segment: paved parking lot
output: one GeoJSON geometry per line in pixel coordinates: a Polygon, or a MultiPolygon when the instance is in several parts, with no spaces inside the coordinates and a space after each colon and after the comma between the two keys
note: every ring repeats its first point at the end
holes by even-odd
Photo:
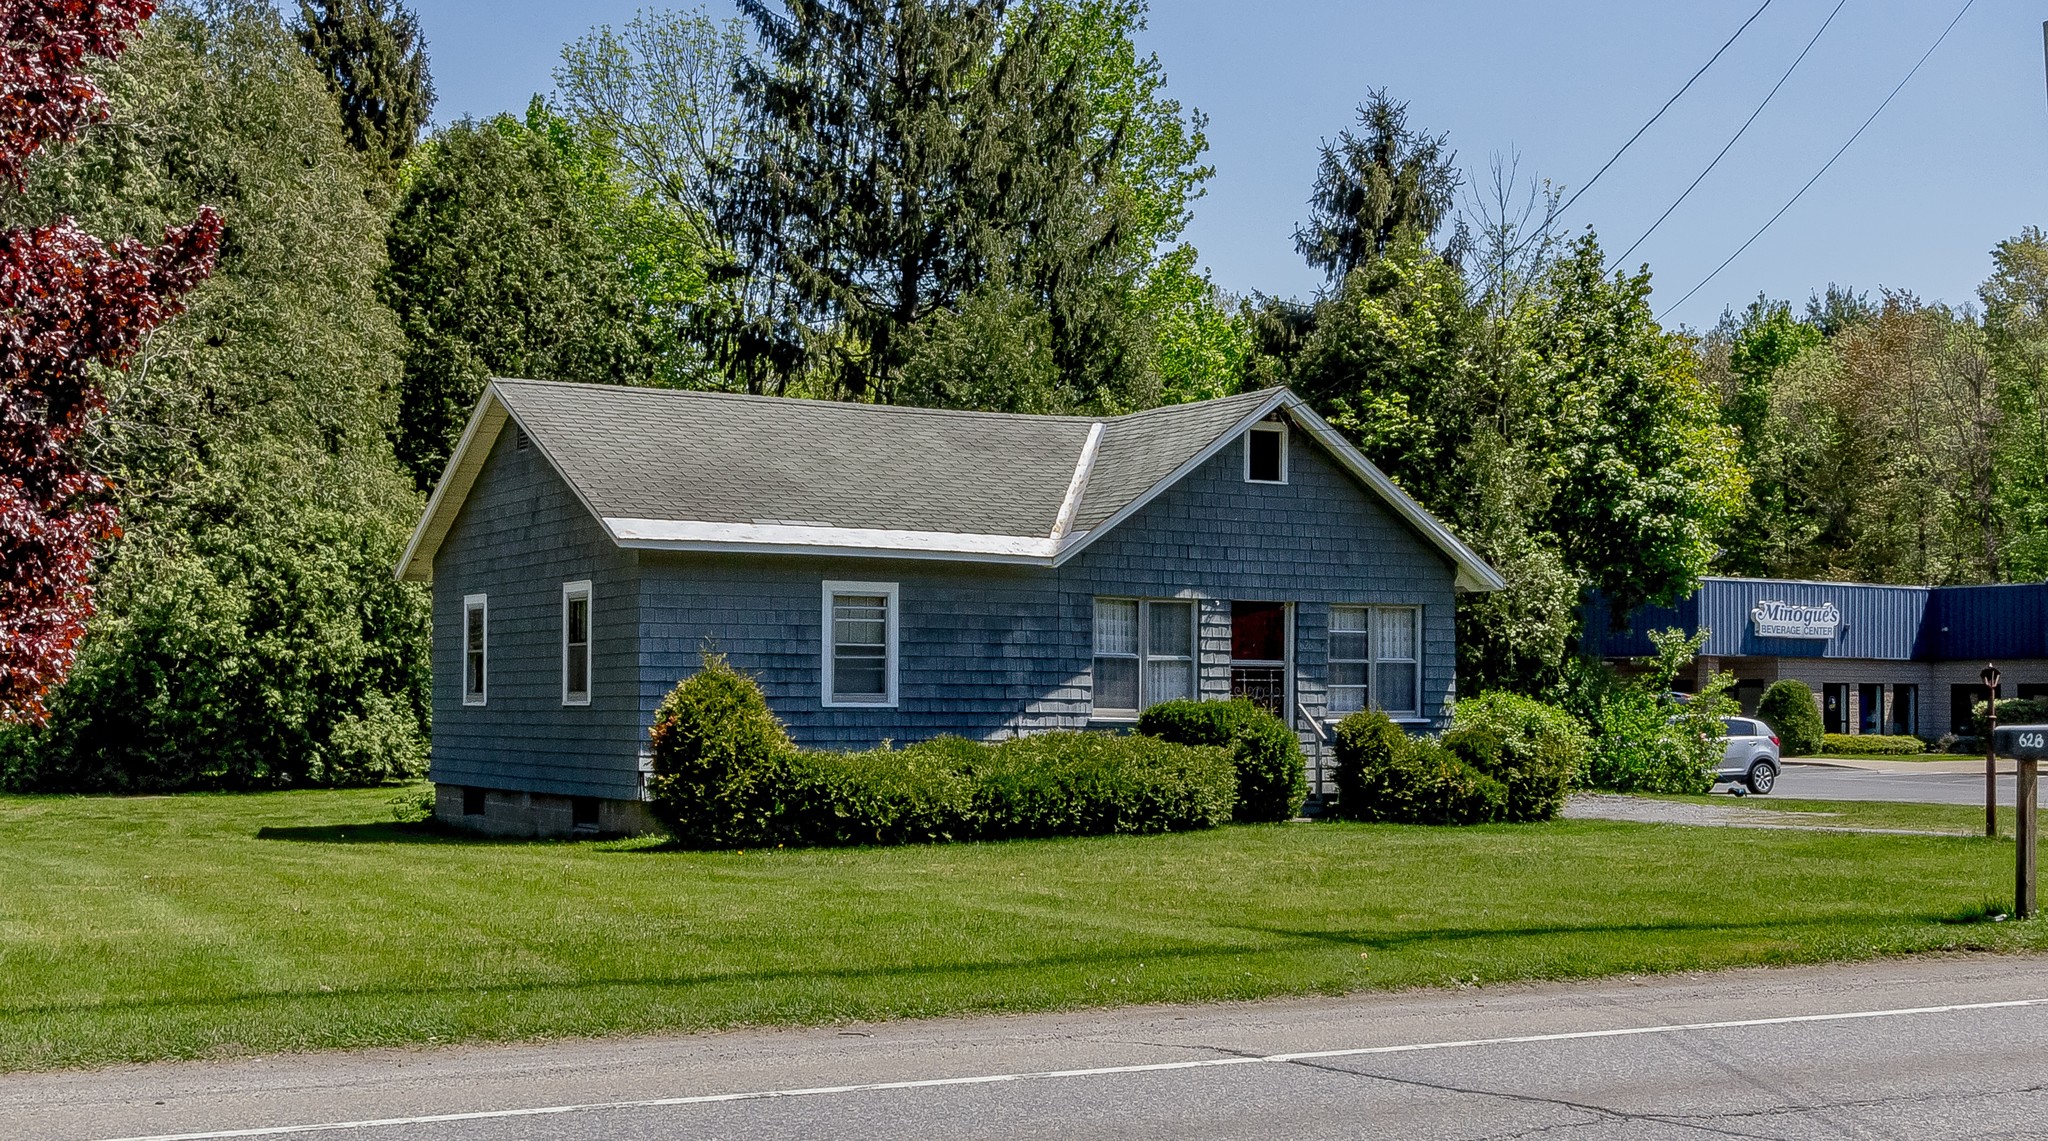
{"type": "MultiPolygon", "coordinates": [[[[1803,799],[1852,800],[1982,805],[1984,794],[1982,760],[1959,759],[1955,761],[1819,763],[1788,760],[1772,795],[1803,799]]],[[[2011,761],[2001,763],[1999,802],[2003,805],[2014,804],[2015,780],[2011,761]]],[[[2048,782],[2044,782],[2040,803],[2048,805],[2048,782]]]]}

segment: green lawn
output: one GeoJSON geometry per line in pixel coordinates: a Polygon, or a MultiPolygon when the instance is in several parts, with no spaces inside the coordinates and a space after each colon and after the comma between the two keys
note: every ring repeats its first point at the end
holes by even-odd
{"type": "MultiPolygon", "coordinates": [[[[1721,808],[1816,815],[1800,822],[1823,828],[1832,827],[1878,828],[1950,832],[1960,835],[1981,835],[1984,828],[1984,808],[1980,806],[1852,801],[1823,801],[1794,799],[1776,795],[1733,798],[1724,791],[1708,796],[1660,795],[1656,799],[1708,804],[1721,808]]],[[[2012,804],[2001,803],[1998,820],[2001,836],[2011,837],[2014,823],[2012,804]]]]}
{"type": "Polygon", "coordinates": [[[1313,824],[1247,827],[1173,836],[844,851],[668,852],[646,843],[498,843],[446,838],[388,823],[390,790],[159,798],[0,798],[0,1070],[326,1047],[649,1031],[1262,996],[1805,961],[1940,949],[2048,947],[2048,925],[1972,923],[2010,891],[2011,843],[1981,839],[1694,828],[1591,822],[1453,829],[1313,824]]]}

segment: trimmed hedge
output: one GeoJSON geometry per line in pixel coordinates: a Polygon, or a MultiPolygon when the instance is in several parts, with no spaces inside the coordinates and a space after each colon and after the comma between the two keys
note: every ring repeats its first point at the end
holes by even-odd
{"type": "Polygon", "coordinates": [[[1765,691],[1758,705],[1757,717],[1771,727],[1774,734],[1779,737],[1781,750],[1785,756],[1807,756],[1816,754],[1823,746],[1823,722],[1814,699],[1814,691],[1803,682],[1795,679],[1784,679],[1773,684],[1765,691]]]}
{"type": "Polygon", "coordinates": [[[1151,737],[1079,732],[1046,733],[990,745],[953,737],[907,746],[847,753],[796,749],[771,713],[755,682],[718,657],[708,655],[700,672],[679,684],[659,707],[651,737],[654,756],[649,785],[653,812],[680,844],[699,848],[927,843],[1051,836],[1159,832],[1211,827],[1229,821],[1240,774],[1229,752],[1221,748],[1182,746],[1151,737]]]}
{"type": "Polygon", "coordinates": [[[1443,743],[1408,736],[1381,712],[1365,712],[1348,716],[1336,726],[1336,780],[1339,796],[1332,813],[1344,819],[1424,824],[1473,824],[1503,819],[1508,807],[1508,787],[1470,763],[1459,751],[1497,758],[1502,748],[1501,736],[1488,727],[1447,735],[1443,743]]]}
{"type": "Polygon", "coordinates": [[[1175,700],[1154,705],[1142,713],[1137,730],[1142,734],[1180,745],[1229,747],[1236,770],[1236,804],[1233,815],[1238,822],[1282,822],[1298,816],[1307,797],[1305,761],[1298,737],[1278,718],[1248,699],[1237,698],[1227,701],[1175,700]]]}
{"type": "Polygon", "coordinates": [[[1442,742],[1480,770],[1502,782],[1507,790],[1504,819],[1518,823],[1553,819],[1562,808],[1570,788],[1587,766],[1593,745],[1586,727],[1568,711],[1509,691],[1493,691],[1456,703],[1452,731],[1442,742]],[[1491,733],[1492,741],[1473,734],[1491,733]]]}
{"type": "Polygon", "coordinates": [[[1821,755],[1834,756],[1878,756],[1917,755],[1925,752],[1925,743],[1914,736],[1859,734],[1823,734],[1821,755]]]}

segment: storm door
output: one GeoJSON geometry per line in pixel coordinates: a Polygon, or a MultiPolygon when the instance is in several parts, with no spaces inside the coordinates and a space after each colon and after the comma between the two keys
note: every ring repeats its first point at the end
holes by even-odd
{"type": "Polygon", "coordinates": [[[1232,606],[1230,685],[1232,695],[1245,697],[1285,720],[1287,716],[1289,661],[1288,610],[1287,603],[1233,601],[1232,606]]]}

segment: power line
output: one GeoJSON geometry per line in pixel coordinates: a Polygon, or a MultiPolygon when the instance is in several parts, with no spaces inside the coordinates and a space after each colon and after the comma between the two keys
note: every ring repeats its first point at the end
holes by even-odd
{"type": "Polygon", "coordinates": [[[1741,35],[1770,5],[1773,0],[1765,0],[1729,38],[1654,115],[1625,142],[1605,164],[1561,206],[1553,217],[1563,214],[1584,193],[1658,120],[1734,43],[1741,35]]]}
{"type": "Polygon", "coordinates": [[[1857,130],[1795,194],[1741,246],[1724,260],[1704,279],[1657,316],[1660,321],[1702,289],[1755,242],[1781,217],[1820,179],[1875,120],[1915,75],[1973,5],[1975,0],[1966,1],[1934,42],[1857,130]]]}
{"type": "Polygon", "coordinates": [[[1742,125],[1700,173],[1636,241],[1615,260],[1618,265],[1626,262],[1629,256],[1654,233],[1716,166],[1755,121],[1807,56],[1848,0],[1839,1],[1799,54],[1742,125]]]}

